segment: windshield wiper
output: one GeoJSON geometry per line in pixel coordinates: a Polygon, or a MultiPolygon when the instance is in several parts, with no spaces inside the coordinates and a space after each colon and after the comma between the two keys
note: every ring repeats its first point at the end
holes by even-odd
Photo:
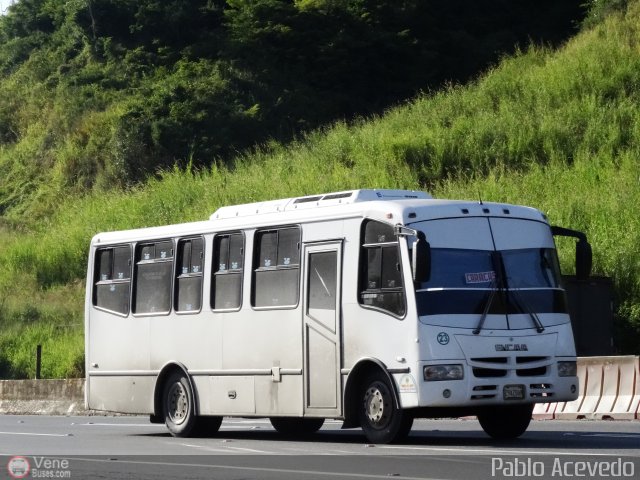
{"type": "Polygon", "coordinates": [[[472,332],[474,335],[478,335],[482,329],[489,312],[493,303],[496,293],[504,291],[504,267],[499,252],[491,252],[491,259],[495,275],[490,285],[491,290],[480,319],[477,326],[472,332]]]}
{"type": "Polygon", "coordinates": [[[491,291],[478,324],[472,332],[475,335],[479,334],[482,329],[494,299],[496,293],[500,290],[497,286],[498,285],[495,277],[490,284],[491,291]]]}
{"type": "Polygon", "coordinates": [[[538,333],[544,332],[545,328],[536,313],[532,310],[528,304],[521,295],[519,290],[513,289],[510,291],[512,292],[517,305],[520,310],[528,314],[532,320],[535,326],[538,333]]]}
{"type": "Polygon", "coordinates": [[[496,294],[504,292],[504,302],[508,313],[511,297],[517,308],[523,313],[527,313],[530,317],[538,333],[544,332],[545,328],[538,316],[529,305],[520,293],[519,289],[512,289],[508,284],[507,278],[508,278],[502,255],[500,252],[494,251],[492,254],[492,262],[495,274],[490,286],[491,290],[478,324],[472,332],[475,335],[479,334],[483,327],[492,305],[496,294]]]}

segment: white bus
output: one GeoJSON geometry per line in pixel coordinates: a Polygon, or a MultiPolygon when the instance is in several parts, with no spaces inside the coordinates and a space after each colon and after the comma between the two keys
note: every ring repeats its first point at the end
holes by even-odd
{"type": "Polygon", "coordinates": [[[527,429],[535,402],[573,401],[578,391],[574,342],[552,234],[575,236],[577,275],[589,275],[591,249],[581,233],[550,226],[544,214],[531,208],[503,204],[437,200],[422,192],[391,190],[356,190],[219,208],[207,221],[98,234],[91,241],[86,290],[86,404],[91,409],[150,415],[151,422],[164,422],[174,436],[190,436],[217,431],[224,416],[267,417],[279,433],[308,434],[320,429],[325,418],[344,420],[343,428],[361,427],[369,442],[390,442],[408,435],[414,418],[476,415],[486,433],[495,438],[515,438],[527,429]]]}

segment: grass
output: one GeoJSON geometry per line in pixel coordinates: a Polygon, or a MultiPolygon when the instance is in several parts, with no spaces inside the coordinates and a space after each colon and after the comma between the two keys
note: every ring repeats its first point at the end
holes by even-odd
{"type": "MultiPolygon", "coordinates": [[[[96,232],[206,219],[218,206],[353,188],[400,188],[430,190],[436,197],[494,200],[535,206],[546,212],[553,223],[586,231],[594,248],[594,273],[613,277],[616,288],[616,321],[622,333],[619,344],[622,352],[639,354],[640,325],[640,218],[634,210],[640,200],[640,1],[630,2],[627,12],[610,14],[604,21],[576,36],[557,52],[537,47],[509,58],[472,84],[428,93],[381,116],[339,124],[310,133],[286,146],[274,142],[238,155],[233,167],[214,166],[208,171],[180,170],[167,171],[129,191],[102,185],[86,196],[73,191],[61,201],[42,185],[42,196],[55,205],[53,216],[32,223],[8,214],[1,232],[0,279],[1,306],[0,365],[6,375],[28,376],[36,342],[42,342],[49,376],[79,375],[82,356],[82,313],[83,281],[89,240],[96,232]]],[[[562,257],[570,258],[569,245],[560,244],[562,257]]]]}

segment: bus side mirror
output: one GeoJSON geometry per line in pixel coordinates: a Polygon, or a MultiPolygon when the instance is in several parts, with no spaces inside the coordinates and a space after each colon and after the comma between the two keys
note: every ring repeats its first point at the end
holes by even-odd
{"type": "Polygon", "coordinates": [[[576,244],[576,277],[580,280],[586,280],[591,275],[592,265],[592,250],[591,246],[586,239],[580,239],[576,244]]]}
{"type": "Polygon", "coordinates": [[[412,252],[412,269],[414,282],[419,283],[429,281],[431,270],[431,250],[430,245],[427,241],[424,232],[418,231],[416,235],[416,239],[413,245],[412,252]]]}
{"type": "Polygon", "coordinates": [[[585,234],[581,232],[556,226],[552,226],[551,229],[553,236],[559,236],[572,237],[577,239],[575,254],[575,260],[576,278],[580,280],[586,280],[591,275],[592,267],[592,249],[585,234]]]}

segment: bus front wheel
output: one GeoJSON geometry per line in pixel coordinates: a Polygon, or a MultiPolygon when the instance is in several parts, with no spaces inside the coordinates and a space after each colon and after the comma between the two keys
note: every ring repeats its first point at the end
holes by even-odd
{"type": "Polygon", "coordinates": [[[510,405],[512,406],[493,407],[489,407],[479,412],[477,417],[483,430],[492,438],[501,440],[512,439],[519,437],[527,430],[532,417],[533,405],[510,405]]]}
{"type": "Polygon", "coordinates": [[[368,441],[375,443],[388,443],[404,439],[409,433],[413,423],[413,417],[406,411],[401,409],[397,406],[392,387],[389,383],[387,377],[380,372],[375,372],[366,377],[362,385],[360,397],[360,404],[358,409],[360,425],[368,441]]]}

